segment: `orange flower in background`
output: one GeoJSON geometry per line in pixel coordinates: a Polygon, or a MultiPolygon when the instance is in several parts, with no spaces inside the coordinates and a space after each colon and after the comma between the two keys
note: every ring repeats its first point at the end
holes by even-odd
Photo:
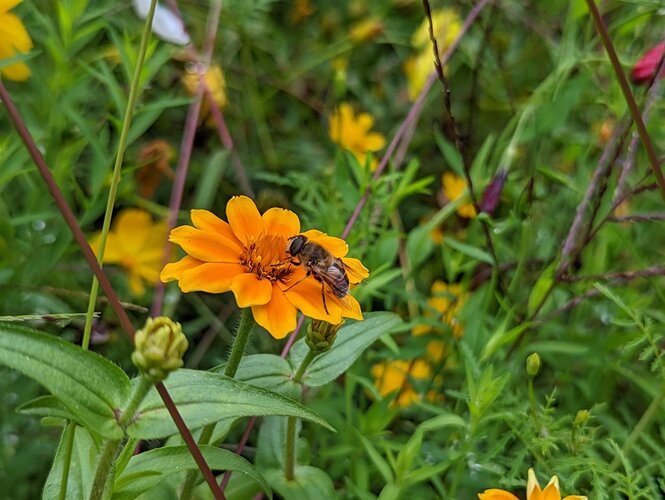
{"type": "MultiPolygon", "coordinates": [[[[558,479],[556,475],[552,476],[547,486],[542,490],[532,468],[528,469],[528,475],[526,496],[527,500],[562,500],[561,496],[558,479]]],[[[518,497],[507,491],[499,489],[488,489],[478,495],[479,500],[518,500],[518,497]]],[[[587,500],[587,496],[577,495],[568,495],[563,500],[587,500]]]]}
{"type": "Polygon", "coordinates": [[[161,140],[156,140],[147,144],[139,151],[138,158],[139,167],[135,174],[136,181],[138,182],[141,196],[145,198],[152,198],[163,177],[173,178],[173,172],[170,166],[170,162],[176,153],[168,142],[161,140]]]}
{"type": "MultiPolygon", "coordinates": [[[[361,165],[365,165],[367,160],[367,154],[371,152],[376,152],[382,149],[385,144],[385,137],[379,133],[370,131],[374,123],[374,119],[369,113],[360,113],[356,115],[351,106],[347,103],[342,103],[335,111],[329,119],[329,134],[332,141],[339,146],[352,152],[361,165]]],[[[377,162],[373,161],[370,167],[375,171],[377,162]]]]}
{"type": "MultiPolygon", "coordinates": [[[[450,201],[456,200],[462,196],[466,196],[465,192],[467,188],[466,181],[452,173],[446,171],[442,177],[443,192],[446,198],[450,201]]],[[[469,203],[464,203],[458,207],[457,212],[460,217],[467,218],[473,218],[477,215],[473,204],[469,203]]]]}
{"type": "Polygon", "coordinates": [[[311,243],[321,246],[334,257],[341,260],[349,271],[348,278],[352,286],[368,276],[368,272],[358,259],[346,257],[349,248],[344,241],[315,230],[300,232],[300,222],[296,214],[287,209],[271,208],[261,215],[252,200],[244,196],[236,196],[229,201],[226,208],[227,223],[206,210],[191,210],[192,225],[176,227],[170,234],[170,241],[180,246],[188,255],[179,261],[168,265],[162,271],[160,277],[165,282],[177,280],[182,292],[202,291],[212,293],[233,292],[239,308],[251,307],[254,319],[274,337],[280,340],[295,328],[298,309],[306,316],[337,325],[345,318],[363,319],[359,304],[350,294],[338,299],[329,287],[316,280],[314,275],[308,276],[304,266],[296,264],[286,250],[289,238],[301,234],[311,243]]]}
{"type": "MultiPolygon", "coordinates": [[[[30,37],[19,17],[9,11],[19,4],[23,0],[0,0],[0,60],[11,58],[19,54],[24,54],[29,52],[33,45],[30,37]]],[[[24,62],[19,62],[0,68],[0,75],[10,80],[17,81],[24,81],[28,79],[31,73],[29,68],[24,62]]]]}
{"type": "MultiPolygon", "coordinates": [[[[162,265],[162,258],[167,236],[167,226],[165,222],[154,223],[149,213],[139,209],[125,209],[114,218],[112,226],[107,236],[103,260],[103,264],[116,264],[124,268],[128,273],[130,290],[136,297],[144,294],[146,290],[146,282],[150,285],[157,283],[162,265]]],[[[98,234],[89,242],[95,254],[99,254],[100,234],[98,234]]]]}

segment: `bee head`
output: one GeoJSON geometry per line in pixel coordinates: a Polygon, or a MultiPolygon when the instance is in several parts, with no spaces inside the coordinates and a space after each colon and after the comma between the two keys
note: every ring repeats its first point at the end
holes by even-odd
{"type": "Polygon", "coordinates": [[[286,252],[293,256],[298,255],[302,250],[307,241],[306,237],[302,235],[297,235],[288,239],[287,245],[286,252]]]}

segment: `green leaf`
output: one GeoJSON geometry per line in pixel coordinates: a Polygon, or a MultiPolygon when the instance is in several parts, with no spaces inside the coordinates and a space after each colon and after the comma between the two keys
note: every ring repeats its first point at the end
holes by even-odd
{"type": "MultiPolygon", "coordinates": [[[[389,312],[377,312],[375,313],[366,313],[363,321],[349,321],[338,332],[335,344],[329,351],[316,357],[305,372],[302,379],[303,383],[309,386],[315,387],[323,385],[333,380],[346,371],[362,353],[369,346],[379,337],[384,334],[393,332],[405,324],[397,314],[389,312]]],[[[303,338],[295,344],[290,356],[291,365],[298,367],[309,350],[303,338]]]]}
{"type": "MultiPolygon", "coordinates": [[[[170,446],[156,449],[142,453],[133,457],[121,475],[115,480],[113,500],[132,500],[155,486],[170,475],[185,470],[197,470],[198,467],[189,450],[186,446],[170,446]]],[[[215,470],[230,470],[244,474],[256,482],[267,495],[272,499],[272,491],[266,480],[256,470],[250,462],[230,451],[204,444],[200,449],[208,465],[215,470]]]]}
{"type": "Polygon", "coordinates": [[[415,268],[429,257],[434,248],[434,243],[430,235],[432,229],[427,225],[417,227],[410,232],[407,238],[406,249],[411,266],[415,268]]]}
{"type": "MultiPolygon", "coordinates": [[[[331,430],[335,430],[316,414],[299,403],[273,392],[240,382],[219,374],[194,370],[182,369],[171,374],[164,383],[181,414],[190,429],[195,429],[222,419],[233,417],[276,415],[294,416],[317,423],[331,430]]],[[[161,438],[176,433],[177,428],[154,387],[140,406],[138,418],[128,427],[127,432],[130,436],[145,439],[161,438]]]]}
{"type": "Polygon", "coordinates": [[[127,375],[116,365],[95,353],[87,351],[58,338],[21,326],[0,323],[0,363],[16,370],[40,383],[70,409],[87,428],[108,438],[116,439],[122,437],[123,433],[115,418],[115,412],[124,406],[130,395],[131,386],[127,375]]]}
{"type": "Polygon", "coordinates": [[[38,397],[21,405],[17,409],[18,412],[29,415],[59,418],[78,421],[77,415],[72,411],[57,398],[51,395],[38,397]]]}
{"type": "Polygon", "coordinates": [[[553,284],[556,265],[556,263],[553,263],[545,269],[540,276],[534,286],[529,295],[527,309],[529,318],[531,318],[536,310],[547,297],[553,284]]]}
{"type": "Polygon", "coordinates": [[[320,469],[310,466],[295,466],[295,477],[293,481],[287,481],[285,477],[283,469],[270,469],[263,472],[266,478],[275,491],[277,491],[281,497],[291,500],[333,499],[337,498],[332,480],[325,472],[320,469]]]}
{"type": "MultiPolygon", "coordinates": [[[[270,354],[257,354],[246,356],[242,358],[234,379],[238,381],[243,382],[278,393],[290,398],[295,399],[299,396],[300,392],[299,385],[294,382],[292,378],[294,373],[289,363],[284,359],[276,355],[270,354]]],[[[214,373],[222,374],[226,365],[221,365],[210,370],[214,373]]]]}
{"type": "MultiPolygon", "coordinates": [[[[65,498],[70,499],[87,499],[93,481],[94,473],[95,457],[98,451],[92,435],[83,427],[76,426],[74,430],[74,438],[65,498]]],[[[42,500],[59,499],[60,487],[62,480],[65,448],[66,430],[61,435],[60,442],[53,463],[42,492],[42,500]]]]}
{"type": "Polygon", "coordinates": [[[464,243],[458,241],[448,236],[446,236],[443,241],[444,244],[459,252],[479,261],[493,266],[494,263],[492,256],[488,253],[477,247],[464,243]]]}
{"type": "Polygon", "coordinates": [[[453,414],[448,414],[446,413],[427,420],[418,425],[417,430],[419,432],[428,432],[442,429],[448,427],[466,427],[467,425],[466,421],[460,416],[453,414]]]}

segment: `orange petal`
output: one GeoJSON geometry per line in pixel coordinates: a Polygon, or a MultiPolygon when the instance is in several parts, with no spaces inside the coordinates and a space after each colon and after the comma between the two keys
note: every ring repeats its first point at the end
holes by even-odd
{"type": "Polygon", "coordinates": [[[211,232],[200,230],[190,226],[181,226],[172,230],[170,235],[169,240],[181,246],[186,253],[200,260],[211,262],[218,262],[235,263],[239,262],[241,251],[236,242],[228,239],[222,235],[215,232],[211,232]]]}
{"type": "MultiPolygon", "coordinates": [[[[289,301],[306,316],[326,321],[332,324],[337,324],[341,322],[342,316],[342,308],[336,298],[330,292],[325,292],[325,297],[328,313],[324,306],[322,292],[322,284],[311,277],[304,280],[291,288],[286,294],[289,301]]],[[[298,281],[295,274],[290,283],[286,283],[289,286],[298,281]]]]}
{"type": "Polygon", "coordinates": [[[230,287],[234,294],[238,305],[241,308],[258,305],[266,305],[271,299],[273,287],[271,282],[266,279],[262,279],[254,273],[245,273],[236,276],[233,280],[230,287]]]}
{"type": "Polygon", "coordinates": [[[245,267],[238,264],[214,263],[204,263],[194,268],[184,272],[179,281],[180,289],[184,292],[201,291],[211,293],[221,293],[229,291],[234,278],[240,274],[245,272],[245,267]]]}
{"type": "Polygon", "coordinates": [[[369,272],[361,262],[359,259],[346,257],[341,259],[345,266],[349,280],[351,284],[355,284],[359,283],[365,279],[369,276],[369,272]]]}
{"type": "Polygon", "coordinates": [[[262,217],[266,233],[271,234],[278,234],[288,239],[290,237],[299,234],[300,230],[300,222],[297,215],[293,212],[289,210],[280,208],[271,208],[264,213],[262,217]]]}
{"type": "Polygon", "coordinates": [[[184,258],[174,263],[168,263],[160,273],[160,280],[166,283],[172,281],[181,279],[185,271],[188,271],[204,263],[203,262],[190,256],[185,256],[184,258]]]}
{"type": "Polygon", "coordinates": [[[196,228],[206,231],[218,233],[230,241],[236,243],[238,249],[242,249],[242,244],[236,237],[228,223],[222,220],[212,213],[206,210],[195,209],[190,212],[192,222],[196,228]]]}
{"type": "Polygon", "coordinates": [[[518,497],[507,491],[499,489],[486,489],[483,493],[479,493],[478,496],[479,500],[519,500],[518,497]]]}
{"type": "Polygon", "coordinates": [[[282,339],[290,332],[294,330],[296,326],[296,309],[287,299],[284,293],[278,286],[273,286],[272,298],[267,304],[263,305],[252,306],[252,310],[255,321],[269,332],[275,339],[282,339]]]}
{"type": "Polygon", "coordinates": [[[248,245],[252,241],[256,241],[263,231],[264,227],[263,221],[253,201],[249,198],[245,196],[234,196],[227,204],[226,211],[227,219],[234,234],[244,245],[248,245]]]}
{"type": "Polygon", "coordinates": [[[334,256],[338,258],[344,257],[348,252],[348,246],[345,241],[339,238],[328,236],[328,235],[317,230],[310,230],[303,233],[301,233],[312,242],[320,245],[330,252],[334,256]]]}
{"type": "Polygon", "coordinates": [[[339,299],[336,297],[332,297],[333,301],[336,301],[340,303],[342,317],[354,319],[359,320],[363,319],[362,313],[360,305],[356,299],[351,295],[346,295],[343,299],[339,299]]]}

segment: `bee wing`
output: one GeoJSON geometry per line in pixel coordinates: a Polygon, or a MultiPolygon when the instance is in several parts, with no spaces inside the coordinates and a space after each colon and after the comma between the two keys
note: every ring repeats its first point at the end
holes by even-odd
{"type": "Polygon", "coordinates": [[[339,267],[336,263],[330,266],[329,266],[326,272],[320,273],[318,275],[322,282],[329,287],[337,298],[342,298],[348,294],[349,282],[348,278],[345,274],[344,269],[339,267]]]}

